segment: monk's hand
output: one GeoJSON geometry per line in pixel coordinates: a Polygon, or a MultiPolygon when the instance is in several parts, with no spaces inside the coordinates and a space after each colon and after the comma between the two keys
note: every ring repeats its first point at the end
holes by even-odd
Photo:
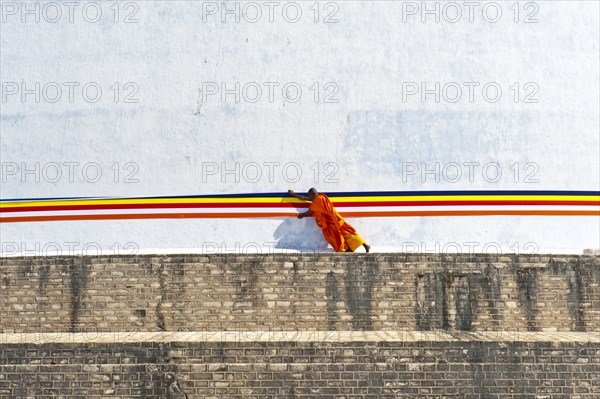
{"type": "Polygon", "coordinates": [[[290,189],[289,191],[288,189],[288,194],[293,196],[294,195],[294,191],[290,189]]]}
{"type": "Polygon", "coordinates": [[[302,219],[304,216],[304,214],[301,213],[296,216],[300,219],[302,219]]]}

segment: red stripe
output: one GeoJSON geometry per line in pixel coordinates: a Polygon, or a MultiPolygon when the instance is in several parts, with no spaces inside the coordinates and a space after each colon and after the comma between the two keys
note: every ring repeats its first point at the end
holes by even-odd
{"type": "MultiPolygon", "coordinates": [[[[122,214],[90,215],[66,215],[11,217],[0,218],[0,223],[23,222],[58,221],[95,220],[143,219],[211,218],[285,218],[295,216],[288,213],[180,213],[178,214],[122,214]]],[[[480,211],[418,211],[396,212],[392,211],[386,212],[348,212],[344,213],[343,217],[404,217],[427,216],[600,216],[600,211],[589,211],[515,210],[484,210],[480,211]]]]}
{"type": "MultiPolygon", "coordinates": [[[[63,211],[74,210],[98,210],[121,209],[173,209],[186,208],[190,209],[195,208],[306,208],[310,205],[307,203],[290,203],[286,202],[274,203],[239,203],[190,203],[182,204],[178,203],[154,204],[110,204],[76,205],[38,206],[31,206],[0,208],[0,213],[21,212],[63,211]]],[[[521,200],[513,201],[469,201],[462,200],[458,201],[392,201],[370,202],[334,202],[335,207],[373,207],[396,206],[469,206],[501,205],[510,206],[531,205],[548,206],[552,205],[571,206],[600,206],[600,201],[571,201],[541,200],[525,201],[521,200]]]]}
{"type": "Polygon", "coordinates": [[[289,203],[275,203],[271,204],[259,203],[191,203],[187,204],[171,203],[166,204],[105,204],[83,205],[68,205],[46,206],[13,207],[7,208],[0,208],[0,212],[56,211],[79,210],[98,210],[121,209],[173,209],[186,208],[190,209],[195,208],[277,208],[281,207],[290,208],[308,208],[308,203],[295,204],[289,203]]]}

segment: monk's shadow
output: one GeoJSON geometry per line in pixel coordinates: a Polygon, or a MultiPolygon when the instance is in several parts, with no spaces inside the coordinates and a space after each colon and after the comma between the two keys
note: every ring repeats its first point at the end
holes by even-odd
{"type": "MultiPolygon", "coordinates": [[[[294,217],[288,217],[274,230],[274,238],[276,241],[275,248],[283,250],[293,250],[301,252],[322,252],[331,251],[323,235],[321,230],[317,225],[313,217],[308,217],[301,219],[294,217]]],[[[305,202],[304,204],[291,204],[299,214],[307,211],[308,206],[305,202]]],[[[287,202],[287,198],[283,197],[282,202],[287,202]]]]}
{"type": "Polygon", "coordinates": [[[310,217],[299,219],[295,217],[291,217],[284,220],[276,229],[274,233],[274,237],[277,242],[275,245],[275,249],[296,250],[302,252],[322,252],[330,250],[327,243],[324,238],[320,228],[316,224],[314,218],[310,217]]]}

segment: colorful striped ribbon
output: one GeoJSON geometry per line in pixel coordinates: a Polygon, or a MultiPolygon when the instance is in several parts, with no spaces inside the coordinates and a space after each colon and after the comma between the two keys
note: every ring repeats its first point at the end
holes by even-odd
{"type": "MultiPolygon", "coordinates": [[[[83,197],[4,199],[0,200],[0,223],[36,222],[80,220],[152,219],[191,218],[281,218],[293,216],[307,208],[309,203],[291,197],[286,193],[257,193],[253,194],[239,194],[151,197],[83,197]]],[[[366,192],[336,192],[326,193],[344,217],[397,217],[420,216],[490,216],[497,215],[520,216],[600,216],[600,191],[370,191],[366,192]]]]}

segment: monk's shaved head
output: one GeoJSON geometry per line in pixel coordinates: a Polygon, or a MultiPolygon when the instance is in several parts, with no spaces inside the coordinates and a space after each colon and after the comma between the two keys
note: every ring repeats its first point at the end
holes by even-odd
{"type": "Polygon", "coordinates": [[[316,196],[317,198],[318,193],[315,187],[309,189],[308,194],[309,197],[312,201],[316,196]]]}

